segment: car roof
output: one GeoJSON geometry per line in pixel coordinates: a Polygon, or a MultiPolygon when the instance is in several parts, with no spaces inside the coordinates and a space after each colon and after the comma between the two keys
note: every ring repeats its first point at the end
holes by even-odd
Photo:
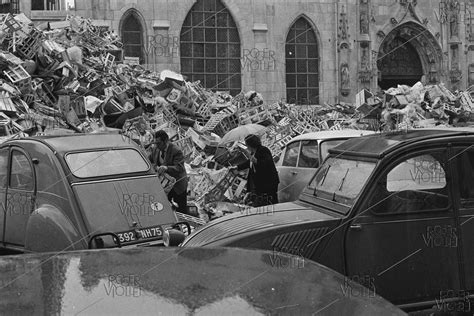
{"type": "Polygon", "coordinates": [[[419,129],[386,133],[365,136],[357,138],[352,138],[329,150],[330,153],[341,155],[365,156],[370,157],[379,158],[385,155],[399,147],[417,141],[438,138],[454,136],[470,135],[474,136],[474,128],[422,128],[424,129],[419,129]]]}
{"type": "Polygon", "coordinates": [[[91,315],[102,314],[156,314],[157,309],[165,314],[188,315],[225,315],[229,314],[250,315],[265,315],[283,311],[283,314],[309,314],[329,307],[333,315],[405,315],[402,311],[375,293],[370,296],[344,295],[340,288],[345,285],[355,292],[364,293],[363,286],[324,266],[300,256],[296,261],[293,256],[267,251],[232,248],[176,248],[139,247],[130,249],[116,249],[89,251],[38,254],[30,254],[22,256],[4,256],[0,258],[0,266],[9,271],[0,275],[3,287],[0,309],[1,314],[43,314],[76,314],[82,311],[91,315]],[[335,299],[340,301],[334,305],[335,299]]]}
{"type": "Polygon", "coordinates": [[[46,144],[56,151],[61,152],[65,152],[95,149],[117,147],[135,147],[135,143],[126,137],[118,134],[110,133],[102,133],[82,134],[78,133],[76,134],[63,135],[55,136],[57,135],[43,136],[36,136],[12,140],[12,142],[35,141],[39,141],[46,144]]]}
{"type": "Polygon", "coordinates": [[[368,130],[344,129],[342,130],[329,130],[314,132],[307,133],[294,137],[290,142],[298,141],[303,140],[323,140],[335,138],[348,138],[357,137],[365,135],[375,134],[376,132],[368,130]]]}

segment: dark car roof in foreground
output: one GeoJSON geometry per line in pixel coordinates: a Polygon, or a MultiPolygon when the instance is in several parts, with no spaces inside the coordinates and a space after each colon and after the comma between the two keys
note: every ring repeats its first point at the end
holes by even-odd
{"type": "Polygon", "coordinates": [[[98,133],[86,134],[79,133],[73,134],[55,136],[36,136],[13,140],[6,142],[39,141],[47,144],[55,150],[59,152],[66,152],[80,150],[86,150],[103,148],[124,147],[122,148],[134,146],[132,141],[122,135],[115,133],[98,133]]]}
{"type": "Polygon", "coordinates": [[[380,297],[373,295],[351,295],[351,291],[362,293],[368,290],[346,279],[341,275],[323,266],[308,260],[296,262],[294,266],[283,266],[282,262],[291,263],[289,257],[270,252],[232,248],[136,248],[128,249],[102,250],[17,256],[5,256],[0,258],[0,281],[2,282],[0,308],[1,315],[43,314],[126,315],[152,315],[159,311],[164,315],[226,315],[230,314],[247,315],[307,315],[318,312],[323,315],[405,315],[402,311],[380,297]]]}
{"type": "Polygon", "coordinates": [[[389,133],[384,133],[359,137],[350,139],[335,147],[329,150],[330,153],[360,156],[366,156],[379,158],[400,146],[400,145],[420,140],[463,135],[469,135],[474,136],[474,128],[441,128],[437,129],[419,129],[404,131],[389,133]]]}

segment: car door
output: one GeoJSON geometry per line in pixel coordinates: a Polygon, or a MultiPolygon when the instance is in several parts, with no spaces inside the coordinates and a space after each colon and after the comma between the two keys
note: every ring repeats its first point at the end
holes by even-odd
{"type": "MultiPolygon", "coordinates": [[[[455,180],[455,186],[454,195],[459,215],[459,230],[458,234],[462,251],[462,264],[464,273],[465,285],[464,292],[456,296],[463,298],[467,293],[474,294],[474,203],[474,149],[467,145],[454,148],[452,157],[455,180]]],[[[470,306],[463,299],[461,302],[455,305],[455,311],[462,312],[470,312],[470,306]]]]}
{"type": "Polygon", "coordinates": [[[7,191],[8,169],[8,154],[9,152],[7,148],[2,148],[0,151],[0,241],[3,246],[4,237],[6,212],[6,203],[7,191]]]}
{"type": "Polygon", "coordinates": [[[380,173],[366,188],[354,217],[347,228],[345,239],[346,275],[351,279],[364,280],[363,285],[395,304],[406,304],[412,302],[428,302],[433,305],[440,301],[444,291],[460,291],[458,232],[452,197],[452,180],[446,148],[434,149],[407,153],[387,164],[379,164],[377,169],[380,173]]]}
{"type": "Polygon", "coordinates": [[[294,194],[292,194],[293,186],[295,182],[298,175],[298,171],[297,166],[300,147],[301,141],[295,141],[288,144],[283,152],[277,167],[280,181],[278,189],[278,197],[280,202],[290,201],[294,194]]]}
{"type": "Polygon", "coordinates": [[[5,237],[4,241],[8,247],[20,248],[24,247],[26,227],[29,217],[34,208],[35,186],[35,178],[31,161],[23,150],[17,147],[13,147],[10,152],[10,164],[9,181],[7,191],[6,206],[5,229],[5,237]]]}

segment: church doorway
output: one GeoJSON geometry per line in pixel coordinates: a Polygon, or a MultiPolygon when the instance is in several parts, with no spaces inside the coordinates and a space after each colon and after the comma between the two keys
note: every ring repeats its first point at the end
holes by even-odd
{"type": "Polygon", "coordinates": [[[381,71],[379,79],[379,86],[385,90],[391,87],[395,87],[398,85],[407,85],[412,86],[418,81],[420,81],[423,74],[422,64],[419,56],[415,48],[409,43],[405,43],[406,41],[399,37],[397,37],[389,44],[390,50],[385,55],[379,56],[378,67],[381,71]]]}
{"type": "Polygon", "coordinates": [[[414,85],[417,81],[421,81],[423,76],[425,76],[426,83],[435,83],[439,81],[439,71],[442,59],[441,50],[437,41],[425,27],[415,22],[407,22],[393,29],[388,35],[384,37],[379,49],[377,61],[378,75],[378,85],[385,90],[398,85],[406,85],[410,86],[414,85]]]}

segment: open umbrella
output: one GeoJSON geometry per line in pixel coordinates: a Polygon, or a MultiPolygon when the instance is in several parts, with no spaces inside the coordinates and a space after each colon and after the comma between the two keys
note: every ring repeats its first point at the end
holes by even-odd
{"type": "Polygon", "coordinates": [[[260,134],[265,128],[264,126],[257,124],[248,124],[240,126],[239,126],[233,129],[224,135],[222,139],[220,144],[225,144],[231,142],[239,141],[243,141],[247,135],[254,134],[260,134]]]}

